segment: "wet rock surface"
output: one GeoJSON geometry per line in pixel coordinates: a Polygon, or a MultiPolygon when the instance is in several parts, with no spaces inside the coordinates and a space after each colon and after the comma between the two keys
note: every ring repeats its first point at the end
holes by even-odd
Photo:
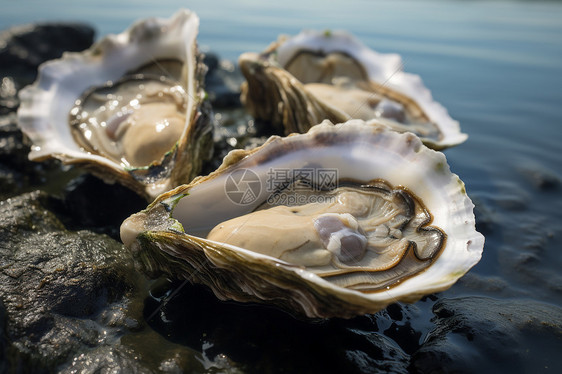
{"type": "Polygon", "coordinates": [[[55,215],[45,208],[49,198],[43,193],[37,192],[19,196],[0,202],[0,293],[5,310],[5,335],[9,344],[7,357],[9,366],[27,371],[51,370],[65,362],[75,352],[118,339],[124,330],[137,328],[140,322],[127,315],[128,299],[135,291],[139,283],[131,256],[123,250],[120,243],[106,236],[87,231],[67,231],[55,215]]]}
{"type": "Polygon", "coordinates": [[[40,24],[36,25],[24,25],[0,32],[0,67],[4,76],[14,77],[18,88],[22,85],[31,83],[35,78],[38,66],[45,61],[60,57],[64,51],[80,51],[88,47],[92,44],[94,36],[94,30],[86,24],[40,24]]]}
{"type": "Polygon", "coordinates": [[[205,78],[205,86],[209,96],[209,99],[214,107],[227,108],[237,108],[241,106],[240,97],[240,93],[239,86],[243,83],[244,79],[237,65],[230,61],[226,60],[221,60],[218,55],[211,53],[205,53],[204,62],[208,68],[205,78]]]}
{"type": "Polygon", "coordinates": [[[5,115],[0,115],[0,198],[7,198],[23,191],[31,191],[37,186],[45,185],[49,179],[54,180],[60,173],[60,167],[57,162],[49,161],[42,164],[32,163],[28,161],[27,155],[29,151],[29,147],[24,141],[22,134],[17,127],[15,111],[5,115]]]}
{"type": "Polygon", "coordinates": [[[53,200],[51,206],[53,210],[68,229],[75,230],[88,229],[95,232],[106,234],[116,240],[120,241],[119,234],[119,228],[122,222],[133,212],[140,211],[146,207],[146,201],[142,198],[126,188],[118,184],[108,184],[95,177],[87,174],[83,174],[71,180],[63,189],[63,197],[57,200],[53,200]]]}
{"type": "Polygon", "coordinates": [[[152,371],[142,365],[136,357],[134,353],[121,346],[109,346],[105,345],[100,347],[92,349],[85,353],[81,353],[73,358],[70,364],[61,369],[60,373],[74,374],[75,373],[87,374],[102,373],[132,373],[139,374],[152,373],[152,371]]]}
{"type": "Polygon", "coordinates": [[[499,300],[482,297],[443,299],[433,306],[435,328],[431,331],[422,347],[413,355],[411,368],[420,373],[447,372],[487,372],[491,373],[504,372],[524,372],[533,373],[562,371],[562,364],[558,356],[562,345],[562,309],[549,304],[526,300],[499,300]]]}
{"type": "MultiPolygon", "coordinates": [[[[118,185],[108,185],[78,170],[62,167],[58,162],[34,163],[27,161],[28,146],[16,125],[17,91],[35,78],[40,61],[58,56],[65,50],[82,50],[90,45],[93,32],[85,26],[68,25],[15,28],[0,35],[0,296],[0,372],[127,373],[178,373],[182,372],[239,373],[344,372],[348,373],[561,372],[562,318],[559,302],[562,291],[559,250],[562,232],[545,217],[560,217],[560,173],[533,164],[520,167],[513,178],[473,194],[478,226],[487,238],[483,261],[450,291],[430,296],[413,305],[395,304],[378,313],[348,320],[300,321],[282,312],[262,306],[218,301],[207,288],[164,279],[150,281],[138,272],[130,256],[117,239],[121,220],[147,205],[138,196],[118,185]]],[[[243,80],[234,64],[207,53],[207,90],[215,111],[215,157],[206,166],[205,173],[215,169],[229,150],[257,146],[274,133],[267,124],[255,121],[240,107],[237,85],[243,80]]]]}

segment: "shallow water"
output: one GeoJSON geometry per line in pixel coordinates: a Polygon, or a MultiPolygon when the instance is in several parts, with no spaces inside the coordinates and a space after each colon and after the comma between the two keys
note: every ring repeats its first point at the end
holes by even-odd
{"type": "MultiPolygon", "coordinates": [[[[373,1],[267,1],[249,0],[240,2],[222,1],[97,1],[84,4],[71,0],[41,1],[22,0],[17,2],[3,1],[0,16],[0,29],[28,22],[63,20],[81,21],[92,24],[100,35],[119,32],[136,19],[151,16],[169,17],[182,5],[196,11],[201,19],[199,42],[203,48],[217,53],[223,58],[234,60],[244,51],[260,51],[281,33],[294,34],[303,28],[326,29],[345,29],[355,34],[367,45],[380,52],[397,52],[404,58],[404,70],[420,75],[436,100],[442,103],[470,137],[466,143],[445,151],[450,167],[466,184],[468,193],[476,205],[477,227],[486,237],[483,259],[459,283],[438,297],[483,295],[498,299],[528,299],[562,306],[562,184],[562,130],[562,2],[373,1]]],[[[415,305],[412,323],[422,343],[430,326],[432,301],[427,300],[415,305]]],[[[287,323],[286,328],[302,328],[304,332],[334,338],[339,330],[336,321],[324,331],[317,326],[304,326],[287,323]]],[[[226,324],[210,317],[193,316],[203,327],[187,326],[182,332],[196,330],[195,335],[226,324]]],[[[235,346],[238,338],[242,345],[258,342],[262,339],[246,332],[234,331],[228,337],[226,346],[235,346]]],[[[229,317],[228,322],[251,328],[251,317],[229,317]]],[[[198,345],[188,337],[180,338],[167,331],[174,341],[193,347],[198,345]]],[[[292,344],[282,332],[275,332],[280,341],[281,346],[292,344]]],[[[282,352],[279,357],[290,360],[290,356],[282,352]]],[[[195,307],[191,314],[205,313],[195,307]]],[[[274,328],[262,324],[254,328],[274,328]]],[[[288,370],[296,366],[284,362],[288,370]]]]}

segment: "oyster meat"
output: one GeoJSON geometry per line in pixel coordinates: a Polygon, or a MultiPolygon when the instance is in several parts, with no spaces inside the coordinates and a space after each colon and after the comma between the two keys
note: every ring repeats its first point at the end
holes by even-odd
{"type": "Polygon", "coordinates": [[[40,67],[37,81],[20,92],[21,104],[18,113],[18,124],[33,143],[29,158],[38,161],[47,158],[57,158],[68,164],[80,164],[108,182],[118,181],[149,199],[180,184],[188,182],[200,172],[202,161],[210,156],[212,142],[211,125],[208,114],[210,105],[204,101],[202,82],[206,69],[197,50],[196,38],[199,21],[197,15],[187,10],[181,10],[169,19],[148,19],[139,21],[121,34],[107,36],[82,53],[65,53],[61,59],[47,62],[40,67]]]}
{"type": "Polygon", "coordinates": [[[262,146],[249,151],[237,150],[230,152],[216,171],[161,195],[143,211],[129,217],[121,226],[121,238],[126,247],[135,253],[147,273],[154,276],[163,274],[205,284],[221,299],[260,302],[275,305],[296,315],[314,318],[346,317],[375,312],[397,301],[414,302],[424,295],[446,289],[478,262],[482,253],[484,237],[475,230],[473,206],[459,178],[450,172],[444,154],[426,148],[415,135],[398,133],[375,121],[353,120],[335,125],[328,121],[313,127],[305,134],[296,134],[283,138],[273,136],[262,146]]]}
{"type": "Polygon", "coordinates": [[[283,127],[287,135],[293,132],[305,132],[311,127],[325,119],[338,123],[354,118],[366,120],[375,119],[400,132],[412,132],[419,136],[425,144],[435,149],[441,149],[462,143],[468,136],[460,132],[460,125],[450,117],[445,108],[433,100],[430,92],[423,84],[419,76],[402,71],[402,63],[399,55],[375,53],[351,35],[341,31],[329,32],[305,31],[294,37],[283,36],[260,54],[246,52],[238,58],[241,69],[247,80],[243,86],[241,99],[253,116],[283,127]]]}
{"type": "Polygon", "coordinates": [[[368,292],[379,290],[391,285],[402,277],[416,273],[426,268],[441,250],[445,235],[437,228],[425,225],[432,220],[426,209],[406,190],[393,188],[383,181],[371,181],[365,184],[349,184],[326,192],[305,186],[300,181],[276,193],[291,193],[297,190],[300,200],[313,201],[302,205],[274,205],[267,203],[253,212],[218,224],[208,235],[207,239],[236,246],[277,258],[292,264],[304,266],[309,271],[342,287],[368,292]]]}

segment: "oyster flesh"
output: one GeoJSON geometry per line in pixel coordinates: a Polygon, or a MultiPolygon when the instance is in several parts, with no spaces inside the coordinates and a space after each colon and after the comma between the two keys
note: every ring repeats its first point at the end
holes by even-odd
{"type": "Polygon", "coordinates": [[[210,156],[212,129],[208,114],[209,106],[204,100],[202,82],[206,69],[197,50],[196,38],[199,22],[197,15],[187,10],[181,10],[169,19],[152,18],[139,21],[121,34],[107,36],[82,53],[65,53],[61,59],[50,61],[40,66],[38,80],[20,92],[21,103],[18,113],[18,124],[33,144],[28,158],[39,161],[48,158],[56,158],[67,164],[81,165],[108,182],[118,181],[149,199],[180,184],[189,182],[200,170],[202,161],[210,156]]]}
{"type": "Polygon", "coordinates": [[[144,210],[128,218],[121,226],[121,238],[126,247],[133,252],[150,276],[163,274],[205,284],[221,299],[269,303],[296,315],[314,318],[346,317],[375,312],[397,301],[414,302],[424,295],[446,289],[478,262],[482,253],[484,237],[476,231],[472,203],[466,194],[464,184],[449,169],[444,154],[426,148],[412,133],[399,134],[374,121],[353,120],[334,126],[329,120],[312,128],[305,134],[296,134],[283,138],[274,135],[264,145],[249,151],[237,150],[230,152],[216,171],[161,195],[144,210]]]}
{"type": "Polygon", "coordinates": [[[468,136],[460,132],[460,125],[449,116],[445,108],[433,100],[430,92],[423,84],[419,76],[403,72],[400,56],[393,54],[380,54],[368,48],[353,36],[341,31],[328,32],[304,31],[295,37],[282,36],[262,53],[243,53],[239,59],[239,65],[247,80],[243,85],[241,99],[253,116],[283,127],[286,134],[297,132],[302,133],[325,119],[338,123],[353,119],[376,119],[399,132],[412,132],[419,136],[426,145],[435,149],[442,149],[462,143],[468,136]]]}

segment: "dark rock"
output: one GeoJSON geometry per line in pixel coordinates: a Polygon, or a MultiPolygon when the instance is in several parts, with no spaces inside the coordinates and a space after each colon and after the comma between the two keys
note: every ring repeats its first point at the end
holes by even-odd
{"type": "Polygon", "coordinates": [[[3,76],[5,77],[0,77],[0,115],[5,115],[16,110],[19,104],[19,101],[17,97],[17,93],[21,87],[19,85],[12,77],[3,76]]]}
{"type": "Polygon", "coordinates": [[[215,54],[207,54],[204,61],[207,65],[209,69],[205,77],[205,89],[208,94],[212,105],[216,108],[225,108],[238,107],[241,105],[240,98],[240,85],[244,82],[244,78],[239,69],[238,66],[227,60],[220,60],[215,54]]]}
{"type": "Polygon", "coordinates": [[[272,135],[283,135],[277,132],[270,123],[255,120],[242,107],[240,100],[240,87],[245,79],[237,65],[227,60],[222,60],[216,55],[212,53],[206,53],[204,61],[209,68],[205,78],[205,88],[210,101],[213,105],[215,130],[214,135],[214,157],[204,165],[202,175],[207,174],[217,169],[225,155],[233,149],[251,149],[261,145],[272,135]]]}
{"type": "Polygon", "coordinates": [[[106,234],[119,241],[119,229],[122,222],[132,214],[146,208],[147,202],[134,192],[119,184],[108,184],[90,174],[84,174],[74,179],[65,187],[62,201],[51,207],[68,229],[75,230],[87,229],[94,232],[106,234]]]}
{"type": "Polygon", "coordinates": [[[27,156],[29,148],[23,144],[23,136],[17,125],[16,113],[12,113],[5,116],[0,116],[0,161],[7,161],[14,156],[27,156]]]}
{"type": "Polygon", "coordinates": [[[6,310],[3,303],[0,298],[0,373],[6,373],[8,368],[7,365],[7,348],[6,327],[6,321],[7,317],[6,314],[6,310]]]}
{"type": "Polygon", "coordinates": [[[429,334],[422,346],[412,357],[411,369],[419,373],[446,373],[450,372],[463,373],[495,373],[500,372],[521,373],[562,372],[562,363],[559,358],[559,354],[562,350],[562,309],[553,305],[527,300],[500,300],[483,297],[466,297],[454,299],[444,299],[435,304],[433,310],[435,315],[434,322],[436,326],[429,334]]]}
{"type": "Polygon", "coordinates": [[[59,373],[63,374],[66,373],[70,374],[79,373],[83,374],[108,373],[112,373],[116,374],[123,373],[129,374],[154,373],[140,364],[139,359],[135,357],[135,353],[120,346],[102,346],[77,355],[73,358],[70,364],[60,370],[59,373]]]}
{"type": "Polygon", "coordinates": [[[206,65],[208,69],[207,74],[213,74],[215,71],[219,66],[219,58],[216,54],[212,53],[206,53],[203,61],[205,65],[206,65]]]}
{"type": "Polygon", "coordinates": [[[35,79],[38,66],[45,61],[60,57],[64,51],[80,51],[86,49],[93,43],[94,35],[93,29],[85,24],[46,24],[18,26],[0,33],[0,75],[6,77],[13,76],[23,85],[31,83],[35,79]]]}
{"type": "Polygon", "coordinates": [[[59,162],[52,160],[39,163],[29,161],[27,156],[29,152],[29,146],[25,143],[22,133],[17,127],[15,113],[11,113],[5,116],[0,116],[0,199],[2,199],[35,189],[39,186],[45,186],[49,184],[49,180],[57,182],[60,178],[61,171],[59,162]]]}
{"type": "Polygon", "coordinates": [[[115,340],[125,331],[138,328],[138,316],[114,317],[116,309],[125,309],[139,282],[135,272],[132,259],[120,243],[106,236],[86,231],[68,232],[55,215],[45,209],[49,199],[46,194],[35,192],[0,202],[0,300],[6,308],[5,333],[10,358],[9,367],[34,372],[49,371],[63,363],[79,351],[115,340]]]}
{"type": "Polygon", "coordinates": [[[214,114],[214,140],[213,158],[205,162],[201,174],[206,175],[216,170],[220,165],[224,157],[230,151],[237,148],[242,148],[241,143],[246,139],[255,135],[254,120],[242,108],[222,108],[220,112],[214,114]]]}

